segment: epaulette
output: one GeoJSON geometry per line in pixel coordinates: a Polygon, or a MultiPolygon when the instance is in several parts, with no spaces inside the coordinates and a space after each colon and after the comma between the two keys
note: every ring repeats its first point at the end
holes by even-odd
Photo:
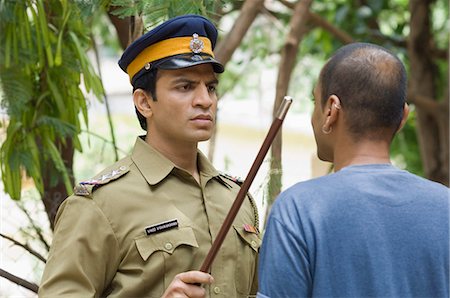
{"type": "MultiPolygon", "coordinates": [[[[254,213],[254,227],[256,227],[256,232],[259,233],[259,228],[258,230],[259,224],[259,216],[257,207],[256,203],[250,193],[247,193],[247,196],[253,209],[254,213]]],[[[225,173],[219,173],[219,176],[231,181],[240,186],[244,183],[244,180],[240,179],[240,178],[229,175],[225,173]]],[[[247,232],[251,230],[251,228],[249,227],[243,227],[245,228],[247,232]]]]}
{"type": "Polygon", "coordinates": [[[244,180],[240,179],[240,178],[229,175],[225,173],[221,173],[223,172],[219,173],[220,176],[226,178],[226,179],[231,181],[240,186],[244,183],[244,180]]]}
{"type": "Polygon", "coordinates": [[[102,175],[98,178],[80,182],[79,184],[74,187],[74,194],[80,196],[88,196],[92,195],[93,191],[99,187],[99,186],[104,185],[112,181],[117,179],[125,174],[130,170],[128,166],[123,165],[118,168],[114,169],[113,170],[102,175]]]}

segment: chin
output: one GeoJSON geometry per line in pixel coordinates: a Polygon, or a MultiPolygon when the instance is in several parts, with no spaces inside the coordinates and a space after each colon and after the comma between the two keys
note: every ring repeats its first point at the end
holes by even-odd
{"type": "Polygon", "coordinates": [[[200,133],[194,136],[194,138],[197,142],[208,141],[211,137],[212,136],[212,132],[203,132],[205,133],[200,133]]]}

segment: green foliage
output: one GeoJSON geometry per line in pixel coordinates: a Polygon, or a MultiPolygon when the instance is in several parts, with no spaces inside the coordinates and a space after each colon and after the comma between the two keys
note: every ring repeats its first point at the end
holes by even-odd
{"type": "Polygon", "coordinates": [[[405,125],[400,132],[397,133],[395,137],[391,146],[391,156],[394,163],[399,167],[407,170],[418,175],[423,176],[424,174],[423,170],[421,157],[419,153],[419,146],[417,138],[416,129],[416,116],[414,110],[411,110],[408,120],[405,125]]]}
{"type": "Polygon", "coordinates": [[[122,17],[133,16],[142,16],[144,20],[144,23],[147,29],[150,29],[161,22],[173,17],[184,14],[196,14],[208,16],[214,16],[217,7],[231,1],[192,0],[143,0],[139,1],[127,0],[112,0],[110,5],[119,7],[111,13],[122,17]]]}
{"type": "Polygon", "coordinates": [[[71,189],[69,175],[60,154],[60,147],[67,138],[71,139],[76,149],[82,150],[78,137],[80,130],[79,114],[82,113],[86,126],[88,121],[86,102],[82,89],[92,92],[99,98],[103,95],[103,88],[88,59],[86,51],[90,44],[89,32],[85,25],[86,17],[74,2],[66,0],[56,1],[30,0],[10,1],[2,0],[0,4],[0,42],[3,46],[0,51],[0,85],[2,93],[1,104],[7,112],[9,119],[6,138],[0,149],[2,177],[6,192],[14,199],[21,199],[21,181],[23,175],[31,177],[40,193],[44,193],[42,177],[47,170],[42,166],[49,162],[57,169],[65,184],[67,189],[71,189]]]}

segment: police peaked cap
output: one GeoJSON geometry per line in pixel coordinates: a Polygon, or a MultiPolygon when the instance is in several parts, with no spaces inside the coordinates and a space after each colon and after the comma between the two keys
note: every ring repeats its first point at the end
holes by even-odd
{"type": "Polygon", "coordinates": [[[215,72],[220,74],[225,70],[221,63],[214,59],[213,51],[216,43],[217,35],[217,30],[213,24],[207,19],[198,15],[183,15],[171,19],[154,28],[133,42],[124,52],[118,63],[122,70],[128,73],[131,82],[149,70],[154,68],[165,69],[179,69],[207,63],[211,63],[215,72]]]}

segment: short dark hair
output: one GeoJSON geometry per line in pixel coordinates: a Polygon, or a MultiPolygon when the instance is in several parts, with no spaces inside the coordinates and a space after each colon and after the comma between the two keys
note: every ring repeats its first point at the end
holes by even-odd
{"type": "Polygon", "coordinates": [[[341,102],[342,108],[346,110],[346,122],[350,132],[356,139],[363,137],[382,138],[387,128],[394,135],[400,125],[403,115],[403,109],[406,98],[406,88],[407,80],[405,68],[400,59],[383,47],[367,43],[353,43],[340,48],[331,58],[322,69],[319,79],[321,86],[321,102],[323,107],[330,96],[334,95],[338,96],[341,102]]]}
{"type": "MultiPolygon", "coordinates": [[[[155,102],[157,100],[156,93],[157,70],[157,68],[155,68],[145,72],[142,74],[135,77],[132,82],[133,92],[137,89],[141,89],[148,93],[152,97],[155,102]]],[[[141,127],[143,130],[147,130],[147,125],[146,118],[138,111],[135,106],[135,111],[141,127]]]]}

